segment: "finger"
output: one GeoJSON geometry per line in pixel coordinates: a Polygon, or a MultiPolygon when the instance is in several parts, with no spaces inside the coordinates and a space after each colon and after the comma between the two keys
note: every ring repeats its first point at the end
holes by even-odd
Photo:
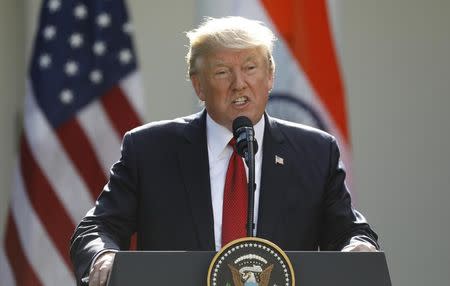
{"type": "Polygon", "coordinates": [[[99,286],[99,271],[94,266],[90,273],[89,278],[89,286],[99,286]]]}
{"type": "Polygon", "coordinates": [[[106,285],[106,284],[109,274],[111,268],[111,264],[105,263],[100,267],[99,276],[99,280],[100,286],[102,286],[106,285]]]}
{"type": "Polygon", "coordinates": [[[353,245],[348,245],[341,250],[343,252],[353,252],[355,248],[355,246],[353,245]]]}

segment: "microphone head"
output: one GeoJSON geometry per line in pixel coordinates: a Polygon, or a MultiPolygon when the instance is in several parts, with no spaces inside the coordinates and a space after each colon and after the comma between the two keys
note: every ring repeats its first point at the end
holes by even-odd
{"type": "Polygon", "coordinates": [[[256,154],[258,150],[258,145],[255,137],[254,136],[253,124],[249,118],[244,116],[239,116],[234,120],[232,125],[234,138],[236,139],[236,147],[237,153],[241,156],[245,158],[245,154],[248,148],[248,143],[249,145],[248,139],[251,140],[251,144],[253,145],[253,154],[256,154]],[[249,132],[250,138],[247,139],[247,132],[249,132]]]}
{"type": "Polygon", "coordinates": [[[244,116],[240,116],[233,120],[232,127],[234,137],[236,138],[238,137],[240,132],[237,131],[242,127],[246,127],[253,128],[253,125],[251,121],[248,117],[244,116]]]}

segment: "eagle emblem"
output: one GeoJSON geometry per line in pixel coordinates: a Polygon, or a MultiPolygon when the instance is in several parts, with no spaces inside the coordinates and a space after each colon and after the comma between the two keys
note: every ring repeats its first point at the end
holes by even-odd
{"type": "Polygon", "coordinates": [[[243,267],[239,270],[229,263],[228,266],[232,274],[234,286],[269,286],[270,275],[274,265],[272,264],[263,270],[260,265],[254,265],[251,267],[243,267]]]}

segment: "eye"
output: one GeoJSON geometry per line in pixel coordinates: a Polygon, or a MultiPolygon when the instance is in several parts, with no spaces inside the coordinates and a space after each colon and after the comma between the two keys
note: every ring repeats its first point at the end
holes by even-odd
{"type": "Polygon", "coordinates": [[[254,64],[249,64],[251,65],[247,65],[245,68],[246,70],[250,72],[256,70],[257,66],[254,64]]]}
{"type": "Polygon", "coordinates": [[[228,76],[229,72],[227,69],[219,69],[215,71],[214,72],[214,76],[220,78],[224,78],[228,76]]]}

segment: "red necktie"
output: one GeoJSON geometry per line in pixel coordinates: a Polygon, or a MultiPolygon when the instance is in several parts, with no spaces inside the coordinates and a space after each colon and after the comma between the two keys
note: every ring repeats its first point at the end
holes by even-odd
{"type": "Polygon", "coordinates": [[[223,200],[222,229],[222,246],[235,239],[246,237],[247,210],[248,198],[247,181],[245,169],[243,161],[237,153],[235,147],[236,141],[233,137],[229,143],[233,148],[233,152],[231,157],[229,163],[226,175],[223,200]]]}

